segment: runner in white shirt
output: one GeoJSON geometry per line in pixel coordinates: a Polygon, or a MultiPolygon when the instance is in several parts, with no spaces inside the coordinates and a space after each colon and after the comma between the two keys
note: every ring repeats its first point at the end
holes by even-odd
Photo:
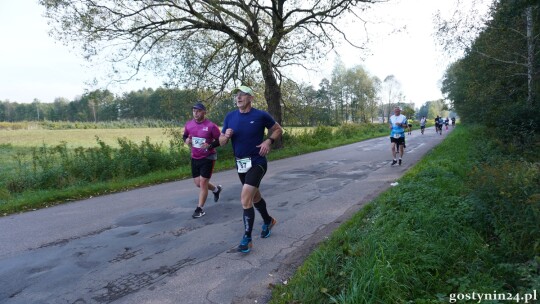
{"type": "Polygon", "coordinates": [[[390,136],[391,142],[393,160],[391,165],[395,165],[398,161],[400,166],[402,163],[402,158],[404,153],[405,143],[405,129],[404,129],[407,125],[407,119],[405,115],[401,115],[401,109],[398,107],[394,107],[394,114],[389,118],[391,132],[390,136]],[[399,162],[396,158],[396,155],[399,151],[399,162]]]}

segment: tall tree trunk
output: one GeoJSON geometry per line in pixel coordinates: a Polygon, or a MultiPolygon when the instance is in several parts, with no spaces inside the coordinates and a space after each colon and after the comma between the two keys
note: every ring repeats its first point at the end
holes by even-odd
{"type": "MultiPolygon", "coordinates": [[[[282,124],[282,109],[281,105],[282,95],[280,85],[279,85],[271,67],[271,63],[267,62],[263,63],[261,61],[261,67],[262,73],[264,80],[265,86],[265,90],[264,94],[267,105],[268,111],[276,121],[277,123],[282,124]]],[[[284,145],[281,138],[274,142],[273,147],[276,148],[280,148],[284,145]]]]}
{"type": "Polygon", "coordinates": [[[527,46],[527,68],[528,86],[527,103],[532,106],[533,100],[533,88],[534,66],[534,48],[533,25],[533,19],[532,6],[528,6],[525,13],[526,15],[526,24],[527,30],[526,28],[527,46]]]}

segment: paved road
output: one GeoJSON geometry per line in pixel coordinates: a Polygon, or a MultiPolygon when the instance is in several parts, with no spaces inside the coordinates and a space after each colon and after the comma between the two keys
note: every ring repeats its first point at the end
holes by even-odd
{"type": "Polygon", "coordinates": [[[84,200],[27,213],[0,218],[0,303],[18,304],[39,303],[250,303],[266,303],[271,296],[271,284],[280,284],[289,277],[310,251],[346,219],[385,189],[445,137],[447,132],[437,136],[432,128],[428,128],[423,136],[417,131],[407,138],[407,149],[402,166],[390,166],[389,138],[385,137],[287,159],[271,162],[261,188],[271,214],[279,221],[269,239],[258,238],[262,221],[257,213],[253,250],[248,255],[235,252],[243,231],[239,199],[240,185],[236,173],[231,170],[214,174],[212,181],[224,186],[220,202],[214,203],[210,198],[205,209],[207,215],[199,219],[191,218],[198,192],[191,180],[173,182],[84,200]]]}

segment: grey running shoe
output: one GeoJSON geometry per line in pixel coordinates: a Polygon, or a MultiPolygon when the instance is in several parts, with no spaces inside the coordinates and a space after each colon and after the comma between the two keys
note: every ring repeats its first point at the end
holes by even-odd
{"type": "Polygon", "coordinates": [[[192,216],[194,218],[199,218],[205,215],[205,213],[202,208],[198,207],[197,207],[192,216]]]}
{"type": "Polygon", "coordinates": [[[238,247],[238,251],[243,253],[247,253],[251,250],[252,244],[252,238],[244,235],[238,247]]]}
{"type": "Polygon", "coordinates": [[[267,238],[270,236],[271,232],[271,230],[273,227],[277,222],[273,217],[271,221],[269,224],[264,224],[262,225],[261,238],[267,238]]]}
{"type": "Polygon", "coordinates": [[[214,202],[218,202],[220,195],[221,190],[222,192],[222,186],[220,185],[217,186],[218,191],[217,192],[213,192],[214,196],[214,202]]]}

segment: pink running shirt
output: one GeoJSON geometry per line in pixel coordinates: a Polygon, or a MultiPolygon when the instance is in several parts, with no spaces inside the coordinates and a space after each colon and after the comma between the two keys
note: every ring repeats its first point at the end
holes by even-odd
{"type": "Polygon", "coordinates": [[[218,126],[209,120],[205,119],[199,123],[192,119],[185,124],[184,131],[184,136],[190,137],[192,141],[191,155],[193,159],[203,159],[213,155],[212,159],[216,159],[216,152],[215,148],[211,148],[207,150],[200,147],[204,143],[213,143],[214,139],[219,140],[220,132],[218,126]]]}

